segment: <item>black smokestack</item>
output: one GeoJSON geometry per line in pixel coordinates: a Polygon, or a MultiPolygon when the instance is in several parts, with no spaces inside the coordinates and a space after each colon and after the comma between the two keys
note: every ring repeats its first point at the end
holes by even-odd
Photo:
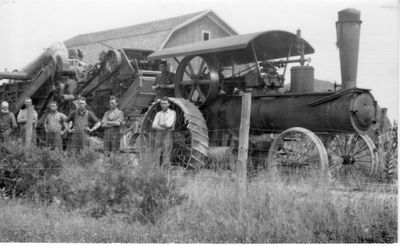
{"type": "Polygon", "coordinates": [[[341,70],[342,85],[342,89],[356,88],[357,84],[357,78],[358,56],[359,49],[360,29],[362,21],[360,19],[360,11],[353,9],[349,8],[338,12],[338,21],[336,22],[337,38],[337,45],[339,49],[341,70]]]}

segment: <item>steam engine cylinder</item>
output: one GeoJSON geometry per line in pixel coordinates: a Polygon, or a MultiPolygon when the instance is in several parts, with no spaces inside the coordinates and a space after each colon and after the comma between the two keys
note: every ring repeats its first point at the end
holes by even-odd
{"type": "Polygon", "coordinates": [[[344,9],[338,13],[338,21],[336,22],[337,38],[337,45],[339,49],[341,71],[342,85],[342,89],[356,88],[357,84],[357,79],[358,55],[359,50],[360,28],[362,23],[360,19],[360,11],[353,9],[344,9]]]}
{"type": "Polygon", "coordinates": [[[291,92],[313,92],[314,90],[314,68],[311,66],[295,66],[291,68],[291,92]]]}

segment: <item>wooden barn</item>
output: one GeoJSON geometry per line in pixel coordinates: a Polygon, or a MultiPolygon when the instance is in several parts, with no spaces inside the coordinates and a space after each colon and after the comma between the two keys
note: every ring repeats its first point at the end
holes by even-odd
{"type": "Polygon", "coordinates": [[[80,49],[84,54],[83,61],[87,63],[93,63],[98,61],[99,54],[103,51],[113,49],[126,48],[151,50],[155,51],[163,48],[181,45],[210,39],[224,37],[238,34],[238,33],[211,10],[204,11],[150,22],[136,25],[109,30],[85,34],[78,35],[64,42],[67,48],[80,49]]]}

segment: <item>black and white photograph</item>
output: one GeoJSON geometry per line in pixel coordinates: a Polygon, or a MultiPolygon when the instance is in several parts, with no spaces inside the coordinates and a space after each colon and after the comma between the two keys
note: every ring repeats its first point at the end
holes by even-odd
{"type": "Polygon", "coordinates": [[[273,244],[278,243],[325,244],[398,243],[398,131],[399,107],[399,0],[70,0],[0,0],[0,243],[186,243],[273,244]]]}

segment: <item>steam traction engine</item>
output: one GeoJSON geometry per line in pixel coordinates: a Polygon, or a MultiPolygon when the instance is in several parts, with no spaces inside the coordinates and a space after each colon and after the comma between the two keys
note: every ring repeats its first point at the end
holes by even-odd
{"type": "MultiPolygon", "coordinates": [[[[361,21],[359,11],[352,9],[346,9],[339,12],[339,19],[337,23],[337,43],[340,53],[342,80],[341,90],[315,91],[314,68],[308,65],[305,55],[314,53],[314,49],[300,35],[300,30],[297,35],[283,31],[271,31],[226,37],[177,47],[167,48],[150,54],[149,59],[160,59],[173,58],[179,63],[175,79],[175,93],[177,98],[172,98],[173,108],[178,111],[173,161],[196,167],[200,167],[204,165],[209,149],[235,144],[240,126],[241,91],[251,91],[252,95],[250,127],[250,133],[253,145],[264,146],[262,151],[268,154],[268,165],[276,167],[283,172],[302,169],[312,172],[328,171],[334,177],[372,177],[378,167],[378,159],[374,144],[365,132],[376,122],[377,104],[368,89],[356,88],[356,81],[359,38],[361,21]],[[289,63],[300,63],[290,69],[291,74],[290,89],[284,87],[284,77],[289,63]]],[[[160,105],[155,104],[147,111],[141,130],[142,147],[149,141],[152,120],[160,105]]]]}

